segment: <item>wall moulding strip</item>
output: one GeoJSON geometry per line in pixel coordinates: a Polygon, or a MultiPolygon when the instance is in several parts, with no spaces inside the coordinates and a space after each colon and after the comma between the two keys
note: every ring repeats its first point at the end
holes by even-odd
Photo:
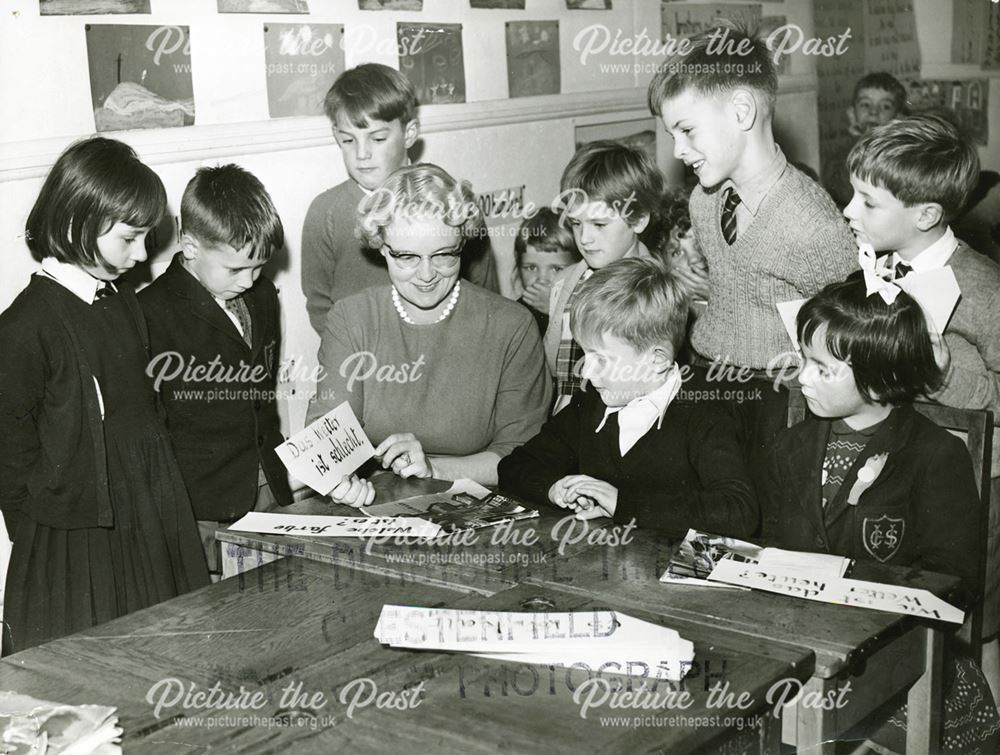
{"type": "MultiPolygon", "coordinates": [[[[133,146],[144,161],[151,165],[219,159],[243,155],[323,147],[333,144],[331,128],[325,117],[279,119],[235,124],[196,125],[191,127],[108,132],[103,134],[126,142],[133,146]]],[[[596,115],[626,113],[646,109],[646,87],[443,105],[429,105],[420,108],[421,131],[426,134],[476,129],[522,123],[577,118],[596,115]]],[[[45,175],[63,149],[74,140],[89,135],[81,134],[18,142],[0,143],[0,182],[36,179],[45,175]]],[[[815,75],[782,76],[781,94],[816,90],[815,75]]]]}

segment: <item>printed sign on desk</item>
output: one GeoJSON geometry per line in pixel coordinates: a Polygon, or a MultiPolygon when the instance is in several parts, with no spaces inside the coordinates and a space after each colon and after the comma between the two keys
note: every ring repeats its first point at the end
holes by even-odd
{"type": "Polygon", "coordinates": [[[347,475],[351,474],[374,455],[374,449],[349,404],[345,401],[274,449],[276,453],[291,474],[321,495],[327,495],[347,475]]]}

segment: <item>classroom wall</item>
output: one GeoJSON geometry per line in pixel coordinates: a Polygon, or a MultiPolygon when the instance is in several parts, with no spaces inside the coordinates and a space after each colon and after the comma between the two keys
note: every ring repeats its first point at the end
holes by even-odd
{"type": "MultiPolygon", "coordinates": [[[[602,24],[626,38],[644,29],[655,38],[660,26],[658,2],[614,0],[612,11],[567,11],[564,0],[527,0],[525,11],[469,9],[467,0],[424,0],[423,12],[363,12],[346,0],[309,0],[310,16],[217,14],[214,0],[153,0],[151,16],[40,17],[36,0],[6,0],[0,19],[0,236],[4,240],[0,268],[0,310],[8,306],[36,268],[23,242],[23,224],[49,166],[68,143],[94,130],[83,24],[88,22],[189,25],[197,125],[185,128],[138,130],[110,134],[133,145],[165,182],[172,212],[177,212],[183,187],[199,166],[233,161],[255,173],[268,188],[282,217],[288,239],[286,252],[268,266],[282,297],[284,342],[283,355],[290,372],[280,403],[285,431],[301,428],[310,391],[318,339],[309,327],[299,281],[300,230],[308,204],[317,193],[347,178],[338,151],[323,117],[268,120],[264,70],[262,25],[267,21],[344,23],[347,66],[371,60],[398,65],[393,50],[396,20],[462,22],[468,103],[422,107],[422,159],[436,162],[457,176],[467,177],[480,192],[525,185],[525,201],[545,203],[557,192],[560,173],[574,150],[574,131],[578,125],[648,118],[644,94],[650,75],[647,66],[609,72],[601,64],[644,61],[597,53],[582,66],[572,40],[589,25],[602,24]],[[507,96],[503,21],[512,19],[559,20],[563,94],[510,100],[507,96]],[[382,41],[362,53],[351,47],[351,38],[382,41]]],[[[818,160],[814,62],[803,56],[794,56],[788,76],[782,76],[776,128],[787,155],[815,167],[818,160]]],[[[137,286],[162,272],[176,248],[170,221],[158,236],[158,248],[145,269],[134,272],[137,286]]],[[[779,13],[811,33],[811,0],[764,3],[765,15],[779,13]]],[[[513,224],[495,226],[494,242],[503,284],[510,280],[513,224]]],[[[679,180],[679,165],[669,157],[670,142],[660,133],[661,164],[669,177],[679,180]]]]}

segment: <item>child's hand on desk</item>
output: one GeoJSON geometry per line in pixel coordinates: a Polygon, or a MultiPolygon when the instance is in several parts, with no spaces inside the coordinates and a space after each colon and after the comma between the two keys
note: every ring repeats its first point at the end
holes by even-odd
{"type": "Polygon", "coordinates": [[[414,477],[423,478],[433,477],[434,471],[431,463],[423,451],[420,441],[411,433],[396,433],[384,439],[375,450],[375,457],[380,461],[383,468],[390,469],[397,475],[404,478],[414,477]]]}
{"type": "Polygon", "coordinates": [[[374,501],[375,495],[374,487],[370,481],[361,478],[353,474],[344,477],[340,483],[330,492],[329,496],[333,502],[348,505],[354,507],[361,507],[369,505],[374,501]]]}
{"type": "Polygon", "coordinates": [[[591,519],[613,515],[617,506],[617,489],[608,483],[586,475],[570,475],[560,479],[550,487],[548,495],[550,501],[556,505],[574,511],[578,519],[591,519]]]}

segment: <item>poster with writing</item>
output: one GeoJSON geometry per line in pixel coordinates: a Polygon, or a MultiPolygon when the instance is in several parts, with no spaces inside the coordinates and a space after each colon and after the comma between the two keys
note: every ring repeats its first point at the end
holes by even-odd
{"type": "Polygon", "coordinates": [[[218,13],[287,13],[304,14],[309,13],[307,0],[218,0],[218,13]]]}
{"type": "Polygon", "coordinates": [[[865,27],[865,72],[885,71],[899,78],[919,74],[921,57],[916,32],[916,19],[911,0],[868,0],[866,4],[865,27]]]}
{"type": "MultiPolygon", "coordinates": [[[[760,23],[759,36],[766,41],[773,32],[787,24],[787,17],[783,15],[771,15],[762,17],[760,23]]],[[[777,64],[775,67],[778,75],[783,75],[788,73],[789,69],[790,53],[785,53],[778,56],[777,64]]],[[[772,46],[771,50],[781,48],[772,46]]],[[[780,40],[781,36],[779,33],[778,37],[780,40]]]]}
{"type": "Polygon", "coordinates": [[[150,0],[39,0],[40,15],[93,15],[116,14],[150,14],[150,0]]]}
{"type": "Polygon", "coordinates": [[[344,476],[351,474],[374,455],[374,449],[348,402],[345,401],[275,448],[276,453],[286,468],[294,477],[322,495],[326,495],[338,485],[344,476]]]}
{"type": "Polygon", "coordinates": [[[344,70],[343,24],[270,24],[264,25],[265,59],[269,114],[271,118],[291,116],[311,116],[323,114],[323,98],[333,82],[344,70]]]}
{"type": "Polygon", "coordinates": [[[87,24],[86,34],[89,74],[96,131],[102,131],[183,126],[195,123],[195,109],[192,86],[189,30],[188,26],[109,25],[87,24]]]}
{"type": "Polygon", "coordinates": [[[908,99],[911,112],[932,111],[947,111],[966,136],[978,144],[986,146],[989,133],[988,106],[989,78],[978,78],[965,80],[952,81],[915,79],[906,82],[908,99]]]}
{"type": "Polygon", "coordinates": [[[989,70],[1000,69],[1000,4],[991,3],[988,8],[988,14],[986,20],[985,36],[983,47],[982,67],[989,70]]]}
{"type": "Polygon", "coordinates": [[[984,32],[986,28],[988,12],[987,4],[977,0],[953,0],[951,62],[958,64],[965,64],[980,65],[983,58],[984,32]]]}
{"type": "Polygon", "coordinates": [[[760,4],[711,3],[695,5],[676,6],[665,2],[661,7],[661,23],[662,39],[667,39],[667,33],[673,38],[693,36],[718,26],[721,21],[727,20],[751,28],[759,28],[762,15],[762,8],[760,4]]]}
{"type": "Polygon", "coordinates": [[[840,206],[846,205],[852,193],[846,168],[846,157],[856,139],[848,131],[849,124],[847,110],[852,106],[854,86],[857,80],[865,74],[864,35],[865,18],[863,5],[852,0],[815,0],[815,33],[817,37],[839,36],[849,29],[851,33],[851,41],[842,55],[830,57],[821,56],[816,58],[821,183],[840,206]]]}
{"type": "Polygon", "coordinates": [[[422,105],[465,102],[465,78],[461,24],[413,23],[399,22],[397,26],[397,37],[400,53],[400,69],[414,87],[418,100],[422,105]]]}
{"type": "Polygon", "coordinates": [[[358,0],[358,6],[360,10],[403,10],[418,11],[422,10],[423,0],[358,0]]]}
{"type": "Polygon", "coordinates": [[[506,23],[507,72],[510,98],[560,93],[560,62],[558,21],[516,21],[506,23]]]}

